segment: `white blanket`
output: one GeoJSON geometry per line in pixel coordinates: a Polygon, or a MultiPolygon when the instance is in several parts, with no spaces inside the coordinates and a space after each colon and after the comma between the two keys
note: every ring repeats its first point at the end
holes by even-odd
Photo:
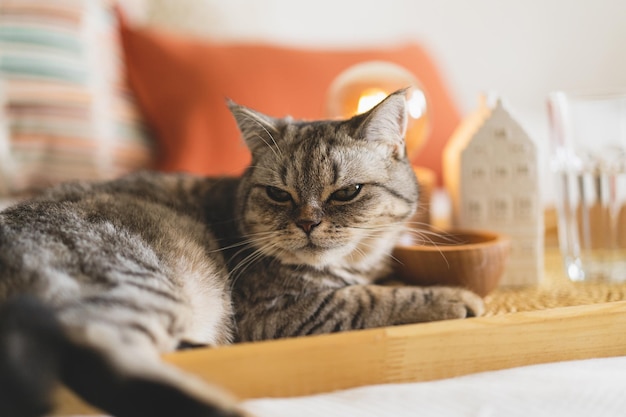
{"type": "Polygon", "coordinates": [[[626,416],[626,357],[618,357],[546,364],[476,374],[444,380],[428,382],[370,386],[331,393],[297,398],[248,400],[243,407],[258,417],[382,417],[427,416],[440,417],[573,417],[626,416]]]}

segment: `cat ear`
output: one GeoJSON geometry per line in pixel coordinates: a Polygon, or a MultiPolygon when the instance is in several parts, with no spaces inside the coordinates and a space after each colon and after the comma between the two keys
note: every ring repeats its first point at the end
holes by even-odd
{"type": "Polygon", "coordinates": [[[264,114],[236,103],[228,99],[228,106],[236,121],[239,129],[246,144],[253,154],[258,151],[264,148],[272,148],[276,146],[275,138],[279,132],[278,127],[281,123],[281,119],[277,119],[264,114]]]}
{"type": "Polygon", "coordinates": [[[402,89],[391,94],[376,106],[364,114],[357,116],[361,121],[357,129],[357,137],[365,140],[376,141],[390,145],[398,157],[403,157],[405,154],[405,137],[408,119],[406,104],[406,89],[402,89]]]}

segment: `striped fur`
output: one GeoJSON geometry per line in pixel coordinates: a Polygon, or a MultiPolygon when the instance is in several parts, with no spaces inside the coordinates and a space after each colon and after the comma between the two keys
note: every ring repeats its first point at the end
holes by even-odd
{"type": "MultiPolygon", "coordinates": [[[[88,390],[90,373],[62,371],[59,378],[94,404],[118,416],[172,414],[167,398],[187,399],[187,415],[239,415],[234,402],[225,395],[158,362],[158,355],[184,345],[218,345],[241,341],[279,338],[479,315],[483,309],[480,299],[468,291],[451,288],[385,287],[375,283],[390,274],[390,252],[416,208],[418,192],[415,177],[404,152],[405,94],[397,92],[367,114],[344,121],[303,122],[272,118],[231,103],[231,109],[254,158],[251,165],[241,178],[208,179],[178,174],[140,173],[107,183],[72,183],[53,188],[35,199],[0,212],[0,299],[13,306],[0,315],[0,346],[18,335],[20,326],[6,326],[3,335],[1,322],[15,322],[21,305],[31,305],[33,301],[13,302],[26,295],[43,305],[38,311],[50,311],[63,333],[54,340],[61,369],[76,367],[75,361],[64,361],[68,349],[74,358],[91,358],[103,381],[110,381],[112,392],[122,391],[129,385],[141,387],[136,401],[129,405],[118,397],[88,390]],[[165,390],[172,395],[150,395],[165,390]]],[[[0,375],[0,405],[4,383],[7,379],[0,375]]],[[[14,363],[9,350],[3,360],[14,363]]],[[[55,329],[43,319],[41,327],[55,329]]]]}

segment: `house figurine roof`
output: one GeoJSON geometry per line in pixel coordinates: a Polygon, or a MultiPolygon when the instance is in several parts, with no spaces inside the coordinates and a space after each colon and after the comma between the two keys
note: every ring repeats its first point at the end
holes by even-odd
{"type": "Polygon", "coordinates": [[[495,107],[502,107],[502,102],[500,98],[493,95],[483,95],[485,94],[479,96],[478,104],[479,104],[477,109],[462,121],[460,125],[455,131],[447,146],[446,152],[457,152],[458,149],[464,149],[473,137],[474,133],[482,126],[489,117],[495,107]]]}
{"type": "Polygon", "coordinates": [[[512,241],[512,255],[502,283],[513,285],[535,283],[541,278],[543,269],[543,210],[540,200],[537,148],[533,141],[510,113],[501,99],[493,95],[482,97],[477,110],[464,119],[454,133],[444,151],[444,181],[452,200],[453,223],[456,227],[494,230],[510,236],[512,241]]]}

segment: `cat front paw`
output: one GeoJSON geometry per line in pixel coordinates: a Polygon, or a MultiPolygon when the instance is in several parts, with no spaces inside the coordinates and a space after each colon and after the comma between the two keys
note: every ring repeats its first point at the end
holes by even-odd
{"type": "Polygon", "coordinates": [[[482,298],[476,294],[472,292],[467,290],[463,290],[462,300],[465,306],[467,312],[466,317],[479,317],[483,315],[485,311],[485,306],[484,302],[482,298]]]}
{"type": "Polygon", "coordinates": [[[483,316],[485,309],[483,299],[473,292],[462,288],[442,287],[435,287],[424,290],[431,292],[431,305],[433,320],[456,319],[475,317],[483,316]]]}

